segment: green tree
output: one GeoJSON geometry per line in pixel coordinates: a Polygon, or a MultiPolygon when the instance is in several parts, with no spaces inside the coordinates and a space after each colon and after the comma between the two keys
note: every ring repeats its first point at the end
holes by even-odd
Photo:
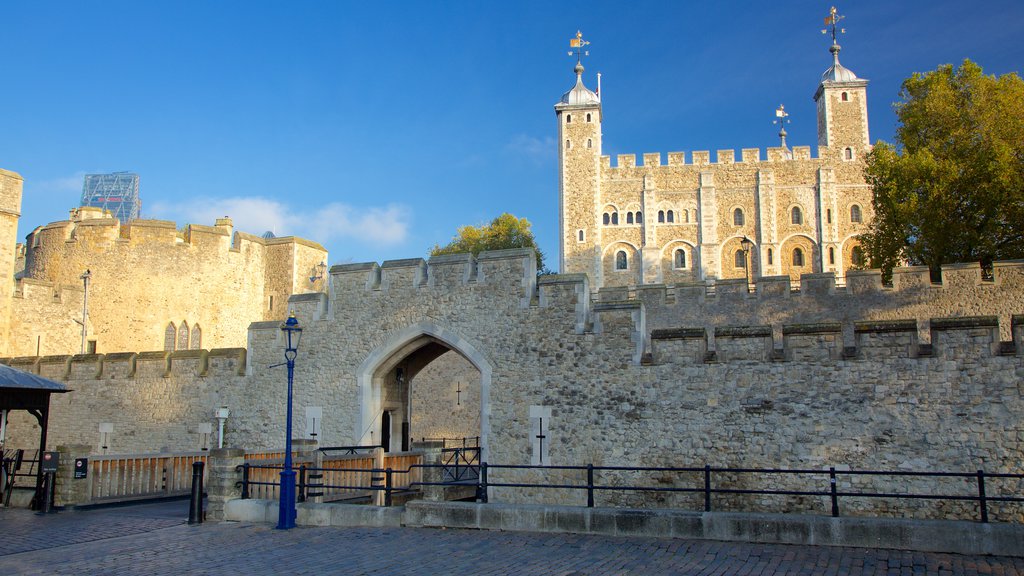
{"type": "Polygon", "coordinates": [[[478,226],[466,225],[458,228],[456,236],[446,246],[435,245],[430,252],[430,256],[471,252],[474,256],[483,251],[517,248],[532,248],[536,250],[538,271],[544,271],[544,257],[543,253],[536,244],[531,228],[531,223],[525,218],[519,218],[507,213],[503,213],[488,224],[478,226]]]}
{"type": "Polygon", "coordinates": [[[870,232],[863,237],[866,252],[873,265],[888,273],[903,260],[915,265],[927,265],[935,272],[944,263],[981,261],[985,266],[997,259],[1024,258],[1024,83],[1018,75],[986,76],[978,65],[966,59],[958,69],[946,64],[929,73],[915,73],[903,83],[896,109],[899,123],[895,145],[879,142],[867,156],[866,179],[873,188],[875,215],[870,232]]]}

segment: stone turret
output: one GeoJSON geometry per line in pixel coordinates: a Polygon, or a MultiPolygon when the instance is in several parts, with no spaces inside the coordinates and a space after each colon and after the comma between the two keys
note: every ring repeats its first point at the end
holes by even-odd
{"type": "MultiPolygon", "coordinates": [[[[582,77],[584,68],[579,59],[575,67],[576,81],[574,87],[563,95],[555,107],[558,124],[559,174],[559,223],[561,242],[559,252],[559,268],[562,273],[587,273],[593,275],[600,273],[600,228],[598,223],[600,188],[601,129],[602,113],[600,96],[585,86],[582,77]]],[[[578,48],[583,44],[582,36],[578,34],[574,46],[578,48]]]]}

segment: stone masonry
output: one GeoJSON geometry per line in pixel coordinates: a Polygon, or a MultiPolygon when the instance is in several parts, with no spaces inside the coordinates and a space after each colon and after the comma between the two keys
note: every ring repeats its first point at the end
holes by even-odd
{"type": "MultiPolygon", "coordinates": [[[[442,403],[419,403],[409,433],[415,439],[440,422],[478,422],[484,459],[493,463],[527,463],[542,449],[547,463],[631,466],[728,466],[1021,472],[1018,455],[1024,446],[1024,370],[1021,353],[1024,263],[997,263],[994,281],[984,281],[977,266],[950,267],[941,285],[932,285],[921,270],[899,270],[893,288],[883,288],[875,273],[862,273],[837,290],[831,276],[804,276],[799,293],[790,291],[787,278],[768,280],[750,294],[731,285],[603,290],[592,300],[585,275],[536,276],[532,250],[480,254],[332,267],[330,293],[293,296],[290,302],[305,330],[296,368],[296,430],[303,430],[304,406],[323,407],[322,445],[368,444],[379,438],[386,388],[397,365],[414,364],[424,351],[438,348],[465,359],[477,375],[478,416],[468,418],[442,403]],[[547,413],[544,448],[537,446],[537,413],[547,413]]],[[[279,448],[284,431],[284,368],[265,368],[282,360],[279,323],[263,322],[251,326],[249,352],[224,350],[16,360],[14,365],[65,381],[76,391],[53,401],[51,441],[54,445],[95,436],[98,422],[116,422],[110,452],[196,447],[195,428],[223,404],[231,409],[225,441],[248,449],[279,448]]],[[[845,505],[843,513],[964,514],[963,506],[919,507],[918,503],[866,501],[845,505]]],[[[688,497],[601,493],[598,500],[606,504],[693,506],[688,497]]],[[[582,494],[521,490],[493,490],[495,500],[581,503],[582,494]]],[[[718,507],[758,510],[779,506],[765,498],[739,497],[718,507]]],[[[31,438],[28,419],[12,421],[13,438],[31,438]]],[[[992,517],[1020,519],[1020,510],[993,504],[992,517]]],[[[665,485],[694,484],[694,477],[663,477],[665,485]]],[[[576,474],[547,474],[546,480],[580,481],[576,474]]],[[[638,479],[609,473],[605,481],[624,482],[638,479]]],[[[724,480],[742,488],[748,479],[724,480]]],[[[394,419],[408,418],[396,404],[394,419]]]]}

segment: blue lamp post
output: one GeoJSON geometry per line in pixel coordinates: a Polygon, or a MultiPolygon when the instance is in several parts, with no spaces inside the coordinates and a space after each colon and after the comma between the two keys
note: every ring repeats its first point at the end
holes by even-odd
{"type": "Polygon", "coordinates": [[[282,324],[281,329],[286,337],[285,357],[287,365],[288,388],[287,393],[287,414],[285,460],[283,469],[280,475],[280,485],[279,520],[276,529],[290,529],[295,527],[296,515],[296,496],[295,473],[292,467],[292,403],[293,381],[295,360],[302,332],[293,311],[287,320],[282,324]]]}

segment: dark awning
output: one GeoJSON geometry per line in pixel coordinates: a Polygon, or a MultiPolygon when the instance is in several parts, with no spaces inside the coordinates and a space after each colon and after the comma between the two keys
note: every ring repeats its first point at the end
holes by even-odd
{"type": "Polygon", "coordinates": [[[48,403],[49,393],[65,393],[69,391],[64,385],[56,381],[0,364],[0,410],[38,410],[48,403]]]}

